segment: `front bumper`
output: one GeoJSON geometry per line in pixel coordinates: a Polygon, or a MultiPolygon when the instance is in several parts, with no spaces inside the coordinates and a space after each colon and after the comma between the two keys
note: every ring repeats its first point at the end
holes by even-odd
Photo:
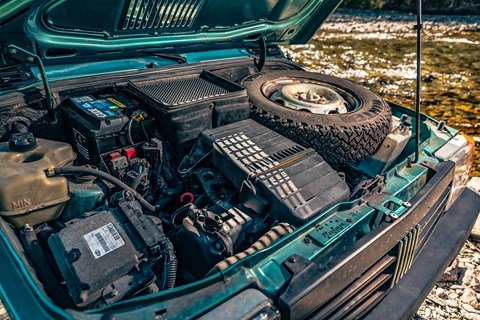
{"type": "Polygon", "coordinates": [[[362,318],[369,314],[372,318],[377,314],[384,317],[385,313],[370,310],[379,303],[385,303],[385,310],[395,310],[399,318],[407,317],[415,312],[440,275],[459,251],[468,236],[480,209],[480,196],[467,188],[447,212],[445,208],[450,192],[453,175],[453,163],[447,161],[435,164],[425,162],[421,164],[430,168],[433,174],[427,183],[412,200],[410,209],[393,223],[383,223],[366,236],[355,243],[351,249],[335,258],[330,267],[318,265],[299,256],[292,257],[283,263],[294,274],[285,291],[278,297],[278,304],[282,317],[289,319],[310,318],[321,319],[362,318]],[[418,289],[409,293],[408,301],[411,301],[409,309],[404,309],[402,298],[395,298],[396,293],[410,277],[415,277],[418,264],[430,266],[422,271],[429,275],[421,275],[424,281],[412,280],[418,289]],[[402,245],[408,248],[407,260],[401,253],[402,245]],[[404,275],[400,283],[396,273],[400,265],[400,276],[404,275]],[[444,237],[449,237],[448,246],[444,245],[444,237]],[[412,241],[412,232],[417,238],[412,241]],[[431,246],[437,246],[434,252],[431,246]],[[292,265],[287,261],[296,261],[292,265]]]}
{"type": "Polygon", "coordinates": [[[480,212],[480,195],[467,187],[443,216],[413,265],[409,271],[377,306],[365,318],[369,320],[384,319],[387,313],[389,319],[411,319],[444,271],[459,252],[463,244],[466,240],[480,212]]]}

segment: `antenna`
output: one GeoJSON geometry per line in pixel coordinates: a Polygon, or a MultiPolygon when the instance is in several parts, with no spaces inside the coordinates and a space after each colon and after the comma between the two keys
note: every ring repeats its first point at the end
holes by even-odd
{"type": "Polygon", "coordinates": [[[416,123],[415,148],[415,152],[414,163],[419,162],[420,150],[420,128],[421,116],[420,112],[421,90],[421,56],[422,44],[421,40],[423,24],[422,23],[422,0],[417,0],[416,10],[417,12],[417,23],[414,27],[417,33],[416,42],[416,72],[417,70],[416,79],[416,84],[415,107],[416,123]]]}

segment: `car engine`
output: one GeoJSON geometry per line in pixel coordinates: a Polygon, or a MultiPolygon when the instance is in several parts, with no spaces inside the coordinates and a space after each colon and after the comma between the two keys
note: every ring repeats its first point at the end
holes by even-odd
{"type": "MultiPolygon", "coordinates": [[[[241,81],[231,81],[209,70],[143,79],[133,79],[120,89],[110,92],[92,92],[63,99],[58,109],[64,133],[57,139],[37,138],[21,121],[12,129],[8,142],[0,143],[0,176],[0,215],[13,226],[45,290],[61,306],[88,309],[107,305],[132,296],[165,290],[210,276],[243,258],[274,243],[337,204],[350,199],[350,187],[329,150],[327,163],[319,149],[301,140],[309,138],[295,129],[294,123],[277,119],[282,129],[265,124],[265,116],[250,112],[258,107],[241,81]],[[293,141],[290,137],[296,134],[304,138],[293,141]]],[[[288,82],[287,90],[271,92],[272,100],[287,99],[293,114],[308,107],[330,115],[349,108],[349,98],[342,92],[336,94],[330,87],[316,92],[318,85],[301,85],[302,93],[295,93],[295,83],[288,82]]],[[[404,118],[402,128],[410,125],[404,118]]]]}

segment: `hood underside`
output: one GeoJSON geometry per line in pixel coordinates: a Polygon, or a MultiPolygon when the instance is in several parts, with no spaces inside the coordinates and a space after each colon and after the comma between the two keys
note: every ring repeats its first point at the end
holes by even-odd
{"type": "Polygon", "coordinates": [[[263,37],[269,44],[295,44],[306,43],[324,21],[338,6],[342,0],[240,0],[233,1],[213,0],[65,0],[58,1],[32,0],[11,0],[0,3],[0,45],[3,53],[2,62],[5,66],[19,61],[19,56],[13,57],[12,48],[18,47],[39,57],[43,60],[93,55],[105,53],[198,46],[208,44],[254,42],[263,37]]]}

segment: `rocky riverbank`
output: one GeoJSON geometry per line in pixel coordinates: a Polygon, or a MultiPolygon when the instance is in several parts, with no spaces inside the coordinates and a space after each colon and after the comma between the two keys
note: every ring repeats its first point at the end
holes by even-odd
{"type": "MultiPolygon", "coordinates": [[[[418,311],[415,320],[426,319],[457,319],[480,320],[480,220],[478,220],[476,229],[462,249],[458,256],[447,270],[434,288],[418,311]]],[[[469,183],[469,187],[480,193],[480,178],[473,178],[469,183]]]]}
{"type": "MultiPolygon", "coordinates": [[[[315,71],[348,79],[365,86],[378,93],[386,99],[413,108],[416,72],[415,57],[415,33],[413,29],[416,19],[415,15],[388,11],[340,10],[326,21],[310,42],[306,45],[286,47],[285,51],[295,60],[315,71]]],[[[477,148],[472,175],[480,177],[480,52],[480,21],[477,16],[448,16],[424,15],[424,33],[422,64],[422,111],[473,137],[477,142],[477,148]]]]}

